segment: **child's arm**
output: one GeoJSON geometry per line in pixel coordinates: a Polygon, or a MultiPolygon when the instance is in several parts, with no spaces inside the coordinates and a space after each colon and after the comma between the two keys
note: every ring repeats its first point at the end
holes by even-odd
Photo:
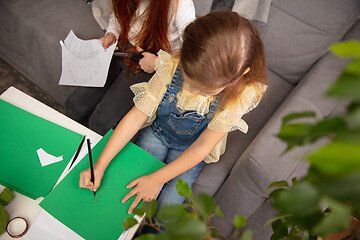
{"type": "Polygon", "coordinates": [[[80,177],[79,186],[83,188],[87,188],[91,190],[96,191],[100,185],[101,180],[105,171],[107,167],[110,162],[122,148],[126,145],[142,126],[147,119],[149,117],[137,108],[137,107],[133,107],[123,118],[119,123],[110,138],[98,159],[94,165],[95,182],[94,184],[90,181],[91,175],[89,168],[80,173],[80,177]]]}
{"type": "Polygon", "coordinates": [[[221,140],[228,132],[218,132],[211,130],[207,128],[192,145],[181,154],[172,162],[155,172],[149,175],[143,176],[132,181],[126,188],[131,188],[135,186],[135,188],[128,193],[122,200],[123,203],[136,194],[137,196],[130,207],[128,213],[130,214],[132,211],[138,204],[142,200],[149,201],[155,198],[162,185],[177,176],[188,170],[196,165],[206,158],[207,156],[212,150],[221,140]]]}

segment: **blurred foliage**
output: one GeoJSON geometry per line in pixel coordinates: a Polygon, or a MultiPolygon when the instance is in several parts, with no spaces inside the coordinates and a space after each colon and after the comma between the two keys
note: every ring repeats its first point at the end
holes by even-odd
{"type": "Polygon", "coordinates": [[[3,189],[3,190],[0,194],[0,235],[6,231],[6,229],[9,219],[9,215],[4,206],[8,205],[14,197],[14,196],[10,188],[7,187],[3,189]]]}
{"type": "Polygon", "coordinates": [[[315,120],[315,113],[307,112],[290,114],[284,117],[281,129],[277,136],[287,144],[286,152],[295,147],[313,143],[321,138],[327,139],[327,143],[305,156],[310,165],[308,174],[298,182],[295,178],[290,186],[286,181],[273,182],[268,189],[277,188],[269,194],[270,204],[278,210],[278,215],[274,218],[269,220],[267,224],[271,224],[274,231],[271,240],[280,239],[317,239],[348,228],[351,223],[353,217],[360,219],[360,42],[351,39],[351,41],[338,43],[331,46],[331,51],[342,57],[352,58],[352,60],[343,70],[336,82],[331,85],[326,94],[329,97],[348,100],[349,104],[345,112],[339,116],[329,117],[322,120],[315,120]],[[300,123],[299,119],[312,118],[316,123],[300,123]]]}
{"type": "MultiPolygon", "coordinates": [[[[142,217],[146,213],[146,219],[143,220],[142,224],[152,227],[157,233],[147,233],[139,236],[134,240],[203,240],[220,238],[215,226],[211,225],[210,221],[212,217],[216,216],[220,217],[224,216],[220,209],[220,205],[215,205],[215,201],[211,196],[202,193],[198,194],[193,194],[187,183],[179,179],[177,182],[176,188],[179,194],[187,199],[185,203],[181,204],[165,206],[160,209],[157,214],[157,201],[153,200],[150,202],[143,202],[140,208],[134,209],[133,213],[142,217]]],[[[227,239],[252,240],[252,232],[249,230],[245,230],[241,237],[239,237],[239,231],[246,223],[245,217],[236,215],[234,219],[235,232],[227,239]]],[[[137,224],[137,220],[133,218],[129,218],[124,221],[122,227],[126,230],[137,224]]]]}

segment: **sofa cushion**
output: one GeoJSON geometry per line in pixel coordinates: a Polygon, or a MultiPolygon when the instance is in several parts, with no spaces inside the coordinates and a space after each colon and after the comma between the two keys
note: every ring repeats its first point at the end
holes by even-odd
{"type": "Polygon", "coordinates": [[[266,32],[262,35],[264,42],[269,68],[292,83],[297,83],[317,60],[326,53],[329,46],[333,43],[340,40],[359,17],[360,7],[360,1],[356,0],[277,0],[273,0],[267,25],[266,32]]]}
{"type": "Polygon", "coordinates": [[[196,17],[200,17],[205,15],[210,11],[212,4],[213,0],[193,0],[193,1],[195,8],[195,13],[196,17]]]}

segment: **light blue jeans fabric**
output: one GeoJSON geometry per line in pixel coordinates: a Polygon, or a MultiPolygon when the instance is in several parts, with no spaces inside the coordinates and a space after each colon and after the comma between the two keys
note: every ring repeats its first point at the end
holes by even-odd
{"type": "MultiPolygon", "coordinates": [[[[163,144],[160,140],[154,133],[153,129],[149,126],[141,130],[139,134],[137,139],[136,144],[143,149],[160,160],[167,164],[171,162],[177,158],[183,151],[169,148],[163,144]]],[[[180,175],[165,183],[157,199],[158,203],[158,209],[164,206],[168,205],[181,204],[184,202],[185,198],[181,196],[177,193],[176,186],[177,179],[181,179],[188,183],[191,189],[192,185],[199,173],[205,163],[204,160],[192,168],[180,175]]]]}

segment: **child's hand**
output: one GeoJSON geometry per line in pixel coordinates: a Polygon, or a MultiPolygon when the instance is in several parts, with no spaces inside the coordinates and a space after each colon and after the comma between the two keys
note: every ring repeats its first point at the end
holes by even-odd
{"type": "MultiPolygon", "coordinates": [[[[155,55],[151,53],[147,52],[143,52],[142,55],[144,56],[139,62],[139,64],[142,70],[148,73],[153,73],[155,70],[155,63],[158,57],[155,55]]],[[[137,45],[136,50],[139,52],[143,51],[143,49],[137,45]]]]}
{"type": "Polygon", "coordinates": [[[94,168],[94,174],[95,180],[94,184],[90,181],[91,177],[91,172],[90,168],[89,168],[80,173],[79,187],[80,186],[82,188],[91,189],[89,190],[95,191],[99,188],[104,172],[94,168]]]}
{"type": "Polygon", "coordinates": [[[158,181],[154,179],[152,175],[147,175],[140,177],[131,182],[128,186],[125,187],[130,188],[131,188],[135,186],[135,188],[128,193],[122,200],[122,203],[124,203],[130,198],[135,195],[137,195],[135,199],[131,205],[128,211],[128,214],[131,214],[134,208],[138,205],[141,200],[148,201],[155,199],[163,183],[158,181]]]}
{"type": "Polygon", "coordinates": [[[112,33],[110,32],[108,33],[103,37],[99,39],[102,44],[104,48],[105,49],[106,49],[116,42],[116,36],[112,33]]]}

